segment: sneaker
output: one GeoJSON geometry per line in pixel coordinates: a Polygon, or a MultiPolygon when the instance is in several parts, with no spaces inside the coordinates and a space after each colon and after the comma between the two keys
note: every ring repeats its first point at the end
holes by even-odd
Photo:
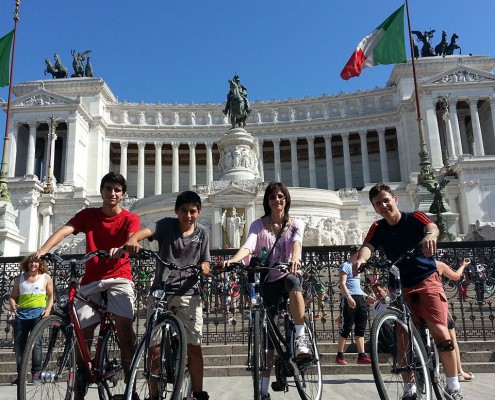
{"type": "Polygon", "coordinates": [[[40,377],[41,373],[39,372],[37,372],[32,375],[31,383],[32,383],[36,384],[41,382],[41,378],[40,377]]]}
{"type": "Polygon", "coordinates": [[[371,359],[365,354],[364,356],[360,357],[358,357],[357,362],[359,364],[371,364],[371,359]]]}
{"type": "Polygon", "coordinates": [[[417,400],[417,398],[418,398],[416,393],[405,393],[401,398],[401,400],[417,400]]]}
{"type": "Polygon", "coordinates": [[[347,365],[347,363],[345,359],[343,358],[341,358],[337,356],[335,360],[336,363],[340,365],[347,365]]]}
{"type": "Polygon", "coordinates": [[[463,395],[460,389],[454,390],[450,390],[447,388],[446,387],[445,391],[448,396],[451,396],[447,398],[453,400],[463,400],[463,395]]]}
{"type": "Polygon", "coordinates": [[[267,395],[261,394],[261,400],[271,400],[270,394],[269,393],[265,394],[267,395]]]}
{"type": "Polygon", "coordinates": [[[305,335],[301,335],[301,336],[296,337],[294,344],[295,344],[295,357],[297,358],[306,357],[310,355],[310,352],[307,339],[305,335]]]}
{"type": "Polygon", "coordinates": [[[18,377],[16,378],[12,381],[11,380],[11,385],[18,385],[19,383],[19,379],[18,377]]]}

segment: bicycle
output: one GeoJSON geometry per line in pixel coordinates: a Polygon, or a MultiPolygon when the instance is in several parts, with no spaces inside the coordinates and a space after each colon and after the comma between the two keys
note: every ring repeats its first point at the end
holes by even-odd
{"type": "Polygon", "coordinates": [[[29,336],[23,356],[19,376],[27,378],[35,366],[31,365],[31,353],[35,347],[41,347],[42,355],[41,370],[39,374],[40,383],[28,386],[25,379],[21,379],[18,386],[18,399],[22,400],[33,399],[72,399],[75,389],[83,397],[86,393],[90,384],[96,384],[100,400],[112,399],[115,394],[123,392],[125,388],[124,379],[124,372],[120,359],[120,348],[116,334],[116,328],[111,314],[106,311],[106,305],[98,304],[89,299],[78,291],[78,269],[83,269],[87,261],[94,257],[106,258],[109,254],[101,249],[87,254],[80,259],[63,260],[59,251],[45,254],[42,259],[54,262],[59,270],[66,268],[69,270],[68,294],[58,296],[57,303],[58,310],[41,320],[29,336]],[[85,341],[74,304],[76,299],[88,305],[99,315],[101,320],[99,333],[93,358],[91,358],[89,347],[85,341]],[[84,363],[84,369],[79,371],[76,367],[76,341],[84,363]]]}
{"type": "MultiPolygon", "coordinates": [[[[267,356],[269,339],[273,343],[275,356],[273,364],[275,372],[276,381],[272,383],[272,390],[287,392],[290,386],[295,386],[302,400],[320,400],[322,395],[322,381],[321,366],[314,331],[307,315],[305,317],[305,328],[311,354],[306,358],[296,361],[293,337],[295,336],[294,323],[286,307],[283,311],[283,334],[278,328],[278,312],[275,319],[270,318],[268,311],[262,299],[260,275],[268,267],[247,267],[241,263],[232,263],[227,267],[241,271],[243,282],[248,283],[247,275],[254,272],[254,291],[249,309],[247,370],[251,372],[253,380],[254,400],[261,400],[261,385],[263,372],[269,370],[269,361],[267,356]],[[290,382],[288,378],[293,378],[294,383],[290,382]]],[[[277,268],[284,272],[288,271],[288,264],[276,264],[271,268],[277,268]]]]}
{"type": "Polygon", "coordinates": [[[153,312],[147,323],[146,330],[133,358],[126,390],[123,399],[133,400],[133,392],[136,392],[141,399],[147,399],[158,396],[159,399],[181,400],[185,397],[192,396],[192,390],[190,376],[187,367],[187,343],[186,332],[182,322],[168,306],[168,301],[166,291],[168,278],[171,270],[184,271],[188,269],[199,271],[199,267],[195,265],[179,267],[172,263],[163,261],[157,253],[149,250],[141,249],[136,257],[144,259],[153,259],[165,267],[160,284],[160,288],[150,293],[153,300],[153,312]]]}
{"type": "Polygon", "coordinates": [[[404,393],[404,378],[416,384],[416,394],[418,400],[432,400],[433,392],[438,400],[451,399],[445,390],[445,376],[442,370],[437,350],[424,320],[417,328],[413,322],[412,315],[404,300],[399,270],[397,264],[414,253],[415,249],[406,253],[393,263],[385,260],[377,260],[367,263],[360,268],[360,272],[369,267],[377,267],[388,271],[388,292],[388,308],[382,313],[376,316],[371,327],[370,349],[373,375],[381,400],[387,400],[400,399],[404,393]]]}

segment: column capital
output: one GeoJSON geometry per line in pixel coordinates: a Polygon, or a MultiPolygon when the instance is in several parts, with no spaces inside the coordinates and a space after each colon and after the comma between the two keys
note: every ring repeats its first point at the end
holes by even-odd
{"type": "Polygon", "coordinates": [[[163,143],[164,142],[161,142],[155,141],[154,144],[156,150],[158,150],[162,149],[163,143]]]}
{"type": "Polygon", "coordinates": [[[362,137],[366,137],[368,132],[367,129],[362,129],[364,128],[358,130],[358,134],[362,137]]]}
{"type": "Polygon", "coordinates": [[[479,97],[469,97],[468,99],[470,107],[471,106],[477,106],[478,100],[479,102],[479,97]]]}
{"type": "Polygon", "coordinates": [[[376,130],[379,136],[381,136],[385,134],[385,130],[387,130],[383,127],[379,127],[381,128],[377,128],[376,130]]]}
{"type": "Polygon", "coordinates": [[[314,142],[315,138],[315,136],[313,135],[308,135],[307,137],[306,135],[306,139],[308,143],[310,142],[314,142]]]}
{"type": "Polygon", "coordinates": [[[323,137],[325,141],[330,140],[332,139],[333,135],[333,133],[325,133],[323,136],[323,137]]]}
{"type": "Polygon", "coordinates": [[[180,142],[173,141],[172,143],[171,141],[171,145],[174,150],[177,149],[179,149],[180,145],[180,142]]]}
{"type": "Polygon", "coordinates": [[[127,141],[120,141],[120,147],[123,148],[128,148],[129,142],[127,141]]]}
{"type": "Polygon", "coordinates": [[[348,140],[350,135],[350,132],[342,132],[344,133],[340,133],[340,134],[343,139],[348,140]]]}
{"type": "Polygon", "coordinates": [[[211,142],[205,142],[205,145],[208,150],[211,150],[213,146],[213,143],[211,142]]]}
{"type": "Polygon", "coordinates": [[[146,142],[142,141],[138,141],[137,143],[138,149],[144,149],[146,145],[146,142]]]}
{"type": "Polygon", "coordinates": [[[297,142],[298,138],[296,137],[290,137],[289,140],[291,144],[297,144],[297,142]]]}
{"type": "Polygon", "coordinates": [[[36,129],[40,124],[39,122],[31,121],[29,122],[28,123],[28,124],[31,130],[32,129],[36,129]]]}
{"type": "Polygon", "coordinates": [[[195,149],[197,144],[197,142],[193,141],[189,142],[188,143],[190,149],[195,149]]]}
{"type": "Polygon", "coordinates": [[[281,139],[279,138],[275,138],[273,139],[272,140],[273,144],[278,146],[280,145],[281,139]]]}

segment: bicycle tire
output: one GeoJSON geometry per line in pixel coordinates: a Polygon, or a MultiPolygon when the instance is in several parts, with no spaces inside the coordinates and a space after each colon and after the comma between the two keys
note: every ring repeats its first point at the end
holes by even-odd
{"type": "Polygon", "coordinates": [[[186,365],[187,353],[187,341],[186,334],[183,324],[176,316],[167,313],[158,317],[151,331],[151,337],[145,334],[138,347],[133,359],[124,398],[128,400],[132,400],[133,390],[142,399],[151,397],[151,385],[160,398],[166,398],[172,400],[182,400],[181,394],[186,365]]]}
{"type": "Polygon", "coordinates": [[[252,315],[253,319],[252,344],[253,342],[252,355],[252,372],[254,395],[254,400],[261,400],[261,393],[262,375],[261,370],[263,362],[261,342],[260,344],[263,334],[261,327],[261,312],[259,309],[255,309],[252,315]]]}
{"type": "Polygon", "coordinates": [[[375,318],[371,329],[371,336],[370,351],[372,363],[372,371],[379,395],[381,400],[398,400],[404,395],[404,384],[401,373],[407,370],[413,373],[416,384],[417,400],[431,400],[432,396],[431,384],[428,360],[423,342],[416,328],[412,325],[412,356],[410,361],[403,361],[403,355],[399,355],[398,346],[399,340],[404,340],[404,333],[397,332],[398,325],[407,333],[409,325],[403,320],[401,311],[388,309],[375,318]]]}
{"type": "Polygon", "coordinates": [[[121,350],[114,329],[108,329],[103,333],[102,340],[102,347],[98,368],[101,374],[101,380],[98,386],[98,390],[100,399],[105,399],[112,400],[113,396],[117,394],[122,395],[126,388],[124,370],[121,361],[121,350]]]}
{"type": "Polygon", "coordinates": [[[31,333],[27,341],[20,369],[18,390],[18,399],[23,400],[49,400],[59,400],[71,399],[74,391],[76,364],[74,343],[74,339],[72,333],[66,329],[65,323],[61,317],[57,315],[51,315],[42,319],[35,327],[31,333]],[[41,361],[40,382],[36,384],[27,385],[26,380],[31,374],[33,365],[31,355],[36,343],[41,344],[41,361]]]}
{"type": "MultiPolygon", "coordinates": [[[[311,353],[309,358],[299,361],[295,361],[294,372],[294,379],[297,390],[302,400],[320,400],[322,396],[322,374],[320,358],[316,343],[316,338],[314,332],[308,319],[305,316],[305,330],[309,348],[311,353]]],[[[296,335],[293,331],[293,337],[296,335]]]]}
{"type": "Polygon", "coordinates": [[[194,397],[193,395],[191,378],[189,370],[187,366],[184,372],[184,376],[179,395],[179,399],[182,399],[190,397],[194,397]]]}

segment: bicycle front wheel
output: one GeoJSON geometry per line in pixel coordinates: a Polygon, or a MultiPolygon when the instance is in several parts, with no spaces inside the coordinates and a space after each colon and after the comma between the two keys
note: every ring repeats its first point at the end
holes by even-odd
{"type": "Polygon", "coordinates": [[[299,394],[302,400],[320,400],[322,396],[322,379],[321,364],[316,343],[315,333],[306,316],[305,319],[305,330],[307,339],[308,347],[310,351],[309,357],[295,362],[296,365],[294,377],[295,383],[299,394]]]}
{"type": "Polygon", "coordinates": [[[74,344],[72,331],[64,323],[62,318],[57,315],[50,315],[39,322],[29,336],[22,359],[19,377],[18,394],[18,399],[22,400],[41,399],[59,400],[71,399],[73,395],[76,365],[74,344]]]}
{"type": "Polygon", "coordinates": [[[255,309],[252,314],[252,330],[251,335],[253,346],[252,345],[251,363],[253,383],[254,395],[254,400],[260,400],[261,398],[262,370],[263,364],[263,348],[261,344],[261,341],[264,336],[262,331],[261,320],[261,312],[259,309],[255,309]]]}
{"type": "Polygon", "coordinates": [[[150,333],[146,333],[138,347],[133,359],[125,396],[126,400],[132,400],[132,395],[135,391],[141,399],[157,397],[162,399],[166,398],[172,400],[182,400],[181,393],[184,389],[183,384],[186,365],[187,351],[187,337],[182,323],[176,316],[169,314],[159,316],[150,333]]]}
{"type": "Polygon", "coordinates": [[[424,345],[416,328],[411,325],[412,331],[409,331],[409,326],[402,318],[402,313],[393,309],[388,309],[375,318],[371,330],[371,337],[370,350],[374,378],[381,400],[400,400],[404,394],[404,382],[408,382],[416,389],[417,400],[430,400],[432,395],[428,362],[424,345]]]}
{"type": "Polygon", "coordinates": [[[106,399],[111,400],[115,394],[123,394],[126,389],[124,372],[121,360],[121,351],[114,329],[108,329],[103,333],[102,350],[99,361],[100,381],[98,388],[100,399],[106,399]]]}

